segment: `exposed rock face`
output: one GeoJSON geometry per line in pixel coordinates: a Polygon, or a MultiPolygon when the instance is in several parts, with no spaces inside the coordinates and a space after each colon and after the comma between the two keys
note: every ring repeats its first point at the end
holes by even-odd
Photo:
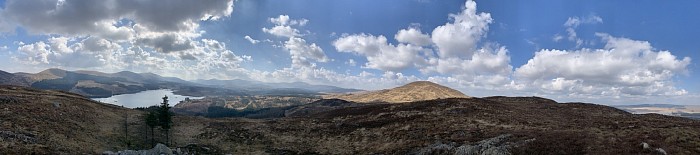
{"type": "Polygon", "coordinates": [[[350,101],[367,103],[368,102],[379,102],[398,103],[419,101],[436,99],[445,98],[470,98],[469,96],[465,95],[459,91],[437,84],[427,81],[417,81],[398,87],[384,90],[368,92],[363,92],[351,94],[330,95],[323,98],[336,98],[350,101]]]}

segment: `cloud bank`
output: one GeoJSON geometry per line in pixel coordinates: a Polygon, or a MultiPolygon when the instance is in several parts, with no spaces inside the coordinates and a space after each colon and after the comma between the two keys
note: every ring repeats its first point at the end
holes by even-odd
{"type": "Polygon", "coordinates": [[[490,25],[495,22],[490,13],[477,11],[477,4],[473,1],[466,1],[461,11],[446,15],[448,21],[435,27],[422,27],[412,24],[405,28],[396,30],[394,34],[381,34],[361,33],[332,35],[332,42],[317,42],[316,34],[307,29],[313,21],[300,17],[293,17],[285,14],[266,18],[266,26],[256,28],[262,35],[243,36],[246,42],[258,46],[271,46],[283,52],[282,57],[290,61],[289,65],[271,70],[264,70],[243,66],[257,59],[229,50],[230,46],[222,41],[205,37],[207,32],[199,27],[204,22],[219,22],[233,15],[234,0],[195,1],[185,0],[166,1],[118,0],[91,1],[63,0],[29,1],[8,0],[0,11],[0,32],[13,33],[17,27],[33,35],[42,36],[46,38],[32,43],[15,42],[17,49],[10,49],[5,45],[0,51],[7,51],[14,61],[25,66],[89,69],[108,71],[130,70],[140,72],[150,72],[190,79],[206,78],[235,79],[253,79],[268,82],[289,82],[298,81],[364,89],[384,89],[417,80],[428,80],[459,89],[470,95],[499,95],[518,94],[552,96],[567,98],[642,98],[650,96],[674,97],[693,94],[675,85],[674,78],[688,73],[691,58],[675,56],[671,51],[654,49],[649,42],[597,32],[595,40],[584,40],[578,37],[577,28],[587,25],[603,24],[603,18],[598,16],[571,17],[562,24],[566,35],[555,34],[552,38],[555,42],[565,40],[576,44],[574,49],[539,49],[524,65],[514,67],[511,63],[511,49],[486,39],[490,25]],[[339,72],[334,68],[321,67],[328,63],[337,63],[359,68],[359,73],[339,72]],[[599,41],[605,45],[601,48],[582,48],[590,43],[599,41]],[[338,53],[349,57],[335,57],[338,53]]]}

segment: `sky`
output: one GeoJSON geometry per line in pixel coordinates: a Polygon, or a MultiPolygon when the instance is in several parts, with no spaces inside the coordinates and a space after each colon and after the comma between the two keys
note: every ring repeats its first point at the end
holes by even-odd
{"type": "Polygon", "coordinates": [[[687,0],[668,3],[647,0],[630,2],[601,0],[587,1],[534,1],[394,0],[297,0],[293,1],[271,0],[211,0],[205,1],[183,0],[158,1],[154,0],[113,0],[91,1],[69,0],[0,0],[0,71],[36,73],[48,68],[110,72],[126,71],[149,72],[190,80],[201,79],[242,79],[269,82],[303,82],[369,90],[386,89],[419,80],[431,81],[457,89],[470,96],[542,96],[562,102],[588,102],[611,105],[636,104],[667,104],[700,105],[700,85],[697,61],[700,57],[700,20],[693,19],[700,14],[700,2],[687,0]]]}

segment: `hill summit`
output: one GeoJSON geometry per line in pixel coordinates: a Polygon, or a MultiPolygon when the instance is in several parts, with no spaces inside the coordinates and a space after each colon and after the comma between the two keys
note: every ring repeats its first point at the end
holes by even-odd
{"type": "Polygon", "coordinates": [[[457,90],[428,81],[415,81],[402,86],[390,89],[376,91],[331,95],[323,97],[325,98],[335,98],[357,102],[381,102],[398,103],[409,102],[447,98],[472,98],[464,94],[457,90]]]}

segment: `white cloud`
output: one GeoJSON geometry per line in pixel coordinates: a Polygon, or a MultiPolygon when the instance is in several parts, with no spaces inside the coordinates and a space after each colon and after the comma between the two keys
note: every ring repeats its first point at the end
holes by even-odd
{"type": "Polygon", "coordinates": [[[563,26],[576,28],[577,27],[581,24],[594,24],[603,23],[603,19],[601,17],[593,15],[590,15],[586,17],[571,17],[563,24],[565,25],[563,26]]]}
{"type": "Polygon", "coordinates": [[[294,20],[292,19],[287,15],[279,15],[279,17],[273,18],[269,18],[269,21],[274,24],[275,24],[275,26],[271,28],[262,28],[262,31],[279,37],[296,37],[303,36],[298,29],[293,28],[290,26],[304,26],[310,21],[306,19],[298,19],[294,20]]]}
{"type": "Polygon", "coordinates": [[[391,72],[389,71],[385,72],[381,75],[376,75],[366,72],[362,72],[356,75],[339,73],[326,69],[313,66],[314,67],[292,68],[285,68],[269,72],[270,71],[265,71],[253,70],[248,73],[249,77],[253,77],[257,80],[260,80],[266,82],[282,82],[299,81],[314,84],[328,84],[348,88],[357,88],[371,90],[384,89],[401,85],[422,79],[412,75],[405,75],[401,73],[391,72]]]}
{"type": "Polygon", "coordinates": [[[283,25],[281,26],[288,25],[295,25],[304,26],[310,21],[306,19],[291,20],[289,16],[287,15],[279,15],[278,17],[274,18],[269,18],[269,21],[274,24],[279,25],[283,25]]]}
{"type": "Polygon", "coordinates": [[[356,61],[353,59],[349,59],[344,63],[347,65],[352,66],[356,66],[356,61]]]}
{"type": "Polygon", "coordinates": [[[561,91],[576,94],[592,94],[617,96],[622,95],[660,95],[685,94],[687,91],[673,87],[672,77],[676,75],[686,73],[691,60],[687,57],[680,59],[673,55],[668,51],[657,51],[647,42],[615,37],[601,33],[597,34],[607,43],[603,49],[583,49],[572,51],[550,49],[542,50],[536,53],[534,58],[530,59],[528,63],[516,69],[514,74],[520,81],[534,85],[540,85],[544,90],[561,91]]]}
{"type": "Polygon", "coordinates": [[[112,64],[115,66],[120,66],[125,63],[117,61],[122,46],[104,39],[91,37],[83,39],[74,43],[69,43],[73,38],[60,37],[48,38],[48,43],[41,41],[35,43],[22,45],[16,50],[23,54],[12,56],[15,61],[25,64],[38,65],[43,65],[51,67],[56,67],[60,66],[69,67],[101,67],[107,64],[112,64]]]}
{"type": "Polygon", "coordinates": [[[33,64],[46,63],[44,64],[49,63],[49,58],[48,58],[51,53],[49,45],[41,41],[33,44],[22,45],[18,47],[18,51],[23,53],[26,56],[23,60],[28,63],[33,64]]]}
{"type": "Polygon", "coordinates": [[[423,34],[419,29],[415,28],[407,28],[409,29],[403,29],[401,30],[395,35],[395,39],[400,42],[403,43],[413,44],[418,46],[422,46],[431,45],[432,43],[430,36],[426,34],[423,34]]]}
{"type": "Polygon", "coordinates": [[[256,40],[247,35],[244,37],[244,38],[250,42],[250,43],[255,44],[259,43],[261,41],[257,40],[256,40]]]}
{"type": "MultiPolygon", "coordinates": [[[[576,48],[580,47],[584,44],[584,40],[578,38],[576,30],[575,30],[579,25],[584,24],[598,24],[603,23],[603,19],[601,17],[593,15],[590,15],[586,17],[569,17],[565,23],[564,24],[565,27],[567,27],[566,30],[568,36],[567,39],[568,40],[573,42],[576,43],[576,48]]],[[[554,40],[557,42],[563,38],[558,34],[554,35],[554,40]]]]}
{"type": "Polygon", "coordinates": [[[307,19],[302,19],[298,20],[292,20],[290,24],[291,25],[295,25],[304,26],[310,21],[307,19]]]}
{"type": "Polygon", "coordinates": [[[194,48],[194,43],[205,31],[198,31],[200,21],[211,21],[230,16],[233,6],[233,0],[216,0],[204,2],[198,2],[182,0],[169,2],[167,6],[157,1],[138,1],[134,0],[108,1],[83,1],[67,0],[45,1],[27,1],[11,0],[6,2],[6,9],[0,12],[4,19],[10,21],[27,30],[32,34],[52,34],[64,37],[81,38],[98,38],[130,48],[135,45],[145,50],[152,50],[165,53],[186,51],[194,48]]]}
{"type": "Polygon", "coordinates": [[[432,40],[438,48],[438,56],[442,58],[461,57],[459,58],[471,57],[474,51],[476,50],[478,41],[488,30],[488,26],[493,20],[489,13],[476,13],[476,3],[473,1],[467,1],[465,4],[465,8],[460,14],[451,14],[449,15],[453,22],[447,23],[434,29],[432,33],[432,40]]]}
{"type": "Polygon", "coordinates": [[[368,62],[363,67],[371,68],[386,71],[392,71],[397,72],[410,67],[416,67],[421,66],[426,63],[422,57],[427,54],[429,50],[412,44],[400,44],[395,46],[388,43],[386,38],[383,36],[375,36],[364,34],[359,34],[355,35],[348,35],[340,38],[333,42],[333,44],[339,52],[348,52],[358,54],[366,57],[368,62]]]}
{"type": "Polygon", "coordinates": [[[563,36],[562,36],[558,34],[557,34],[553,36],[552,39],[553,41],[558,42],[563,39],[563,36]]]}
{"type": "Polygon", "coordinates": [[[289,51],[292,61],[292,68],[308,67],[314,65],[311,61],[325,62],[329,61],[329,59],[321,48],[314,43],[308,45],[305,40],[301,38],[292,37],[284,43],[284,48],[289,51]]]}
{"type": "Polygon", "coordinates": [[[262,31],[266,33],[274,35],[280,37],[295,37],[302,36],[299,31],[299,30],[293,28],[287,25],[278,25],[271,28],[262,28],[262,31]]]}
{"type": "Polygon", "coordinates": [[[141,1],[131,0],[109,1],[88,1],[90,2],[70,0],[36,1],[10,0],[5,3],[5,9],[2,14],[7,19],[13,21],[33,34],[59,34],[69,36],[77,36],[96,35],[103,38],[110,39],[125,39],[125,36],[118,36],[128,34],[131,25],[118,25],[117,23],[122,20],[127,20],[132,21],[136,25],[141,25],[151,31],[165,32],[182,31],[188,30],[192,25],[201,20],[214,20],[224,17],[229,16],[233,10],[233,1],[229,0],[216,0],[201,2],[184,0],[172,1],[165,5],[157,1],[141,1]]]}
{"type": "Polygon", "coordinates": [[[5,3],[4,16],[14,21],[32,33],[39,34],[88,35],[101,34],[107,28],[121,28],[113,24],[123,19],[127,19],[133,21],[137,24],[147,27],[152,31],[180,31],[188,29],[190,24],[199,20],[216,20],[219,18],[229,16],[233,8],[233,0],[215,0],[203,2],[182,0],[168,2],[168,5],[164,5],[159,1],[145,1],[131,0],[109,1],[87,1],[65,0],[35,1],[10,0],[5,3]]]}
{"type": "Polygon", "coordinates": [[[436,58],[430,59],[428,67],[421,69],[424,72],[435,72],[454,77],[473,86],[482,85],[487,85],[495,87],[504,85],[509,82],[509,76],[511,73],[513,68],[510,64],[510,57],[507,55],[508,51],[505,47],[497,47],[497,49],[487,48],[483,48],[476,51],[470,59],[450,58],[436,58]]]}
{"type": "Polygon", "coordinates": [[[436,72],[446,76],[457,79],[461,85],[497,87],[501,87],[509,82],[509,76],[512,72],[512,68],[508,51],[505,47],[500,47],[495,44],[486,44],[480,47],[476,44],[484,37],[489,28],[489,24],[493,21],[489,13],[476,13],[476,3],[473,1],[466,1],[464,10],[458,14],[449,14],[453,21],[437,27],[433,31],[432,36],[432,40],[438,48],[438,57],[429,58],[429,64],[419,70],[425,73],[436,72]]]}
{"type": "Polygon", "coordinates": [[[477,13],[475,1],[467,1],[464,10],[459,14],[449,14],[453,21],[434,29],[432,38],[428,35],[415,28],[402,29],[397,32],[395,39],[401,43],[397,45],[390,44],[384,36],[376,36],[365,34],[344,35],[332,43],[339,52],[350,52],[367,57],[367,62],[363,67],[396,72],[413,67],[424,73],[435,73],[456,78],[472,85],[488,85],[494,87],[506,84],[510,81],[509,76],[512,71],[508,51],[505,47],[489,46],[478,48],[477,44],[486,32],[492,20],[488,13],[477,13]],[[434,55],[431,49],[421,47],[434,44],[437,48],[438,57],[434,55]]]}

